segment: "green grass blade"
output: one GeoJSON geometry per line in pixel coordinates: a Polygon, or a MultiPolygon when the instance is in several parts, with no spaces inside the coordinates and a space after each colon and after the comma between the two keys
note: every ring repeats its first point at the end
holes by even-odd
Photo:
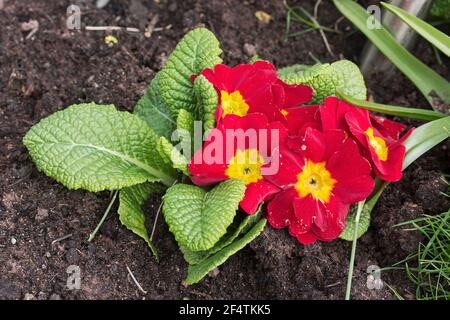
{"type": "Polygon", "coordinates": [[[432,121],[421,126],[415,129],[411,134],[406,140],[404,144],[406,148],[406,153],[403,164],[403,170],[405,170],[409,165],[426,152],[441,142],[450,137],[450,116],[444,118],[432,121]]]}
{"type": "Polygon", "coordinates": [[[338,94],[340,98],[353,105],[361,107],[367,109],[371,111],[377,112],[385,114],[403,117],[420,120],[430,121],[435,120],[446,117],[446,115],[440,112],[430,110],[408,107],[402,107],[376,103],[364,100],[356,99],[339,92],[338,94]]]}
{"type": "Polygon", "coordinates": [[[450,37],[445,34],[431,25],[402,9],[392,5],[382,2],[380,3],[388,10],[394,14],[406,23],[415,31],[432,44],[439,49],[445,54],[450,57],[450,37]]]}
{"type": "Polygon", "coordinates": [[[362,211],[363,210],[365,201],[362,201],[358,203],[357,212],[355,218],[355,225],[352,244],[351,255],[349,265],[349,270],[347,278],[347,282],[345,296],[345,300],[350,300],[351,294],[352,282],[355,260],[356,254],[356,250],[358,235],[358,226],[362,211]]]}
{"type": "Polygon", "coordinates": [[[450,83],[415,57],[407,50],[397,43],[395,39],[386,29],[382,27],[378,29],[370,29],[366,26],[369,15],[362,6],[351,0],[334,0],[334,4],[344,16],[348,19],[369,38],[380,51],[391,60],[391,62],[415,84],[434,109],[436,105],[435,99],[438,98],[446,103],[450,103],[450,83]]]}

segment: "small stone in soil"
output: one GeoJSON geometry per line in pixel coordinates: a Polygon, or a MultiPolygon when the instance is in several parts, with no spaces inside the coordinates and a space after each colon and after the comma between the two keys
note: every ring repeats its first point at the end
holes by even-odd
{"type": "Polygon", "coordinates": [[[35,220],[37,221],[41,221],[45,220],[48,216],[48,210],[43,208],[38,208],[35,216],[35,220]]]}
{"type": "Polygon", "coordinates": [[[24,297],[24,300],[34,300],[35,298],[33,294],[31,293],[26,293],[24,297]]]}
{"type": "Polygon", "coordinates": [[[50,296],[49,300],[61,300],[61,296],[58,294],[54,293],[50,296]]]}
{"type": "Polygon", "coordinates": [[[210,271],[208,275],[213,278],[215,278],[220,272],[221,271],[217,268],[213,269],[212,271],[210,271]]]}

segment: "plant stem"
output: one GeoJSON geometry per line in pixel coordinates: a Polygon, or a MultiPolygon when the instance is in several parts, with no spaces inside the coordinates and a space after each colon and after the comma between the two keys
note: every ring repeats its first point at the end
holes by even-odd
{"type": "Polygon", "coordinates": [[[117,197],[119,190],[115,190],[112,197],[110,202],[104,213],[100,221],[94,230],[90,235],[88,239],[89,242],[91,242],[95,237],[100,228],[104,222],[112,207],[117,197]]]}
{"type": "Polygon", "coordinates": [[[345,300],[350,300],[352,281],[354,265],[356,252],[356,247],[357,239],[359,224],[361,213],[364,207],[365,201],[364,199],[363,201],[362,201],[358,203],[357,212],[355,218],[355,223],[353,239],[352,246],[351,255],[349,265],[349,269],[347,281],[347,285],[345,297],[345,300]]]}

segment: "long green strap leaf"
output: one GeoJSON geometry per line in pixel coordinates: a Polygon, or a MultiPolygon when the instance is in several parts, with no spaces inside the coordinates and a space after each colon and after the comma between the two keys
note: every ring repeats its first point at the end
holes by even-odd
{"type": "Polygon", "coordinates": [[[259,236],[262,231],[263,231],[267,221],[266,219],[261,219],[256,225],[243,236],[235,241],[231,244],[215,254],[198,264],[189,266],[188,269],[188,275],[186,280],[186,284],[191,285],[196,283],[209,273],[210,271],[219,266],[226,261],[229,257],[245,247],[249,243],[259,236]]]}
{"type": "Polygon", "coordinates": [[[381,3],[384,7],[391,12],[401,19],[424,38],[431,43],[445,54],[450,57],[450,37],[445,34],[431,25],[402,9],[392,5],[382,2],[381,3]]]}
{"type": "Polygon", "coordinates": [[[450,103],[450,83],[427,66],[415,57],[407,50],[397,43],[395,39],[385,28],[381,27],[377,29],[369,29],[367,26],[369,15],[362,6],[351,0],[334,0],[335,5],[347,19],[348,19],[369,38],[380,51],[390,59],[392,63],[396,66],[415,84],[425,97],[433,108],[437,107],[434,99],[438,98],[446,103],[450,103]]]}
{"type": "Polygon", "coordinates": [[[419,127],[414,130],[404,143],[406,149],[406,153],[403,164],[403,171],[412,163],[422,155],[435,146],[446,139],[450,137],[450,116],[444,118],[430,122],[419,127]]]}
{"type": "Polygon", "coordinates": [[[420,120],[430,121],[435,120],[446,117],[446,115],[440,112],[430,110],[408,107],[390,106],[392,105],[381,104],[353,98],[340,92],[338,94],[340,98],[353,105],[367,109],[371,111],[377,112],[385,114],[403,117],[420,120]]]}

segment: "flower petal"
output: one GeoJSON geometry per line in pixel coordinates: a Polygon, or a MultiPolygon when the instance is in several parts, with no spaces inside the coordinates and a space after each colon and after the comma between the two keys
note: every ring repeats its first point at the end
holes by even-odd
{"type": "Polygon", "coordinates": [[[381,135],[385,137],[389,137],[395,140],[398,140],[401,133],[405,130],[406,126],[406,125],[403,124],[380,116],[376,116],[372,114],[370,114],[370,118],[373,126],[375,128],[379,131],[381,135]]]}
{"type": "Polygon", "coordinates": [[[309,194],[306,198],[296,198],[293,203],[295,216],[298,222],[298,228],[302,228],[305,232],[310,230],[313,224],[317,226],[320,229],[326,230],[328,222],[324,206],[321,202],[316,200],[309,194]]]}
{"type": "Polygon", "coordinates": [[[318,106],[312,105],[314,106],[308,106],[289,108],[283,110],[285,113],[285,118],[287,123],[287,127],[290,134],[295,136],[298,135],[303,135],[308,127],[312,127],[321,130],[320,115],[318,106]]]}
{"type": "Polygon", "coordinates": [[[266,201],[276,194],[281,191],[281,190],[272,184],[263,180],[259,181],[248,185],[247,186],[243,200],[239,203],[242,209],[249,214],[253,214],[257,211],[258,207],[262,202],[266,201]]]}
{"type": "Polygon", "coordinates": [[[309,86],[303,85],[293,85],[285,83],[279,79],[278,82],[284,89],[284,94],[285,98],[284,105],[279,107],[287,108],[297,106],[306,103],[312,99],[313,94],[313,90],[309,86]]]}
{"type": "Polygon", "coordinates": [[[280,229],[289,225],[290,225],[291,221],[295,220],[294,211],[293,207],[292,202],[296,195],[296,191],[293,187],[277,194],[268,204],[267,209],[267,215],[268,221],[273,228],[280,229]]]}
{"type": "MultiPolygon", "coordinates": [[[[273,150],[273,157],[278,157],[278,171],[272,174],[263,175],[265,179],[270,182],[282,189],[287,189],[293,186],[297,181],[297,174],[299,174],[304,164],[304,160],[296,154],[295,154],[285,146],[281,145],[280,147],[273,150]]],[[[274,159],[271,161],[275,161],[274,159]]]]}
{"type": "Polygon", "coordinates": [[[315,243],[318,239],[316,235],[311,231],[301,234],[295,234],[295,230],[291,230],[291,228],[289,228],[290,234],[296,238],[301,244],[306,245],[307,245],[315,243]]]}
{"type": "Polygon", "coordinates": [[[333,240],[337,238],[342,232],[345,227],[346,218],[348,214],[349,208],[349,204],[344,204],[336,197],[332,197],[326,205],[328,222],[328,225],[326,230],[321,229],[317,226],[313,224],[312,231],[316,236],[319,240],[328,242],[333,240]]]}

